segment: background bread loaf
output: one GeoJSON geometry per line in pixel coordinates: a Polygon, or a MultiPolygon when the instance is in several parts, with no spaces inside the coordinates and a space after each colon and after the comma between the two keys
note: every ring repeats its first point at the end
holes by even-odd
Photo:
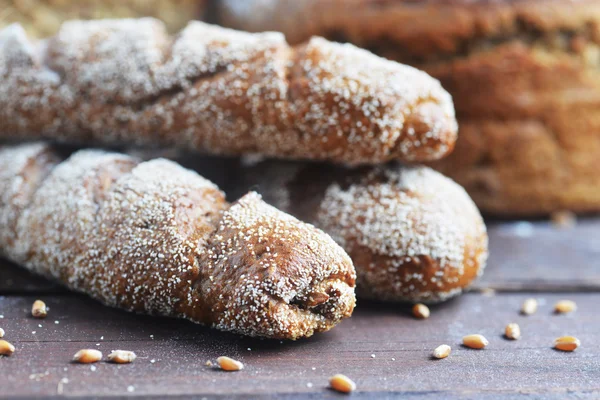
{"type": "Polygon", "coordinates": [[[250,193],[230,205],[215,185],[195,173],[164,159],[141,162],[129,156],[93,150],[79,151],[64,161],[50,148],[40,143],[0,149],[0,217],[6,222],[0,229],[0,247],[3,255],[23,265],[33,272],[56,279],[72,289],[88,294],[108,305],[151,314],[182,317],[221,329],[253,336],[296,339],[329,329],[352,312],[355,303],[354,288],[355,273],[349,257],[328,235],[264,203],[256,193],[250,193]]]}

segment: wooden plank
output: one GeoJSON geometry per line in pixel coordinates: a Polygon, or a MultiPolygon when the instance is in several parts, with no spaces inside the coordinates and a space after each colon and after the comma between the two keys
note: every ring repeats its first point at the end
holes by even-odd
{"type": "Polygon", "coordinates": [[[51,281],[35,275],[29,272],[25,269],[0,258],[0,294],[38,293],[57,293],[66,292],[65,288],[51,281]]]}
{"type": "Polygon", "coordinates": [[[573,315],[552,315],[552,304],[565,295],[537,294],[542,303],[537,314],[526,318],[518,314],[519,306],[529,294],[499,294],[492,297],[471,293],[456,300],[433,308],[430,319],[420,321],[410,317],[406,308],[362,302],[353,317],[331,331],[306,340],[291,342],[251,339],[204,328],[184,321],[135,315],[104,307],[89,299],[78,295],[42,296],[50,308],[48,319],[39,321],[28,316],[34,297],[0,297],[0,308],[3,314],[0,324],[6,331],[6,338],[18,348],[13,356],[0,359],[2,375],[2,396],[36,396],[117,397],[131,394],[164,398],[168,396],[278,397],[303,398],[335,395],[327,389],[327,378],[336,373],[344,373],[356,380],[358,391],[353,398],[388,397],[399,395],[410,398],[454,397],[512,398],[521,393],[539,398],[600,398],[600,321],[597,310],[600,293],[566,295],[578,303],[579,308],[573,315]],[[95,364],[95,371],[88,365],[69,364],[72,354],[82,348],[98,348],[106,354],[113,349],[134,350],[139,358],[131,365],[95,364]],[[205,366],[206,359],[214,360],[221,355],[229,355],[244,362],[245,368],[240,372],[228,373],[205,366]],[[580,338],[583,347],[573,353],[562,353],[552,349],[553,338],[569,333],[580,338]],[[463,335],[476,332],[484,334],[491,343],[485,350],[466,349],[459,345],[463,335]],[[501,337],[506,322],[519,322],[524,337],[517,341],[508,341],[501,337]],[[442,343],[452,345],[453,352],[447,360],[430,360],[431,350],[442,343]]]}
{"type": "Polygon", "coordinates": [[[490,257],[487,270],[481,280],[477,283],[476,287],[489,287],[501,290],[537,290],[541,291],[600,290],[600,218],[582,219],[572,228],[559,228],[548,222],[525,222],[527,221],[489,223],[490,257]]]}
{"type": "MultiPolygon", "coordinates": [[[[492,287],[499,290],[558,291],[589,290],[600,291],[600,218],[591,218],[581,221],[573,228],[559,229],[547,222],[497,222],[489,223],[490,248],[490,257],[486,271],[481,280],[476,284],[476,288],[492,287]]],[[[34,277],[11,264],[0,260],[0,293],[57,292],[63,289],[45,280],[34,277]]]]}

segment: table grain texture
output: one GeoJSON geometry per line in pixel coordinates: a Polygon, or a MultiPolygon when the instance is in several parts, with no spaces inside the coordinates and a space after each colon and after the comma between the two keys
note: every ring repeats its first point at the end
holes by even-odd
{"type": "Polygon", "coordinates": [[[409,306],[360,301],[354,315],[329,332],[295,342],[251,339],[202,327],[185,321],[136,315],[103,306],[87,297],[69,292],[51,282],[33,276],[8,262],[0,260],[0,325],[6,332],[5,339],[14,344],[17,351],[10,357],[0,357],[0,398],[30,397],[113,398],[132,396],[163,398],[279,398],[302,399],[348,397],[328,390],[328,378],[337,373],[346,374],[356,382],[357,390],[349,398],[387,398],[442,399],[465,398],[600,399],[600,218],[586,218],[571,228],[558,228],[546,222],[493,222],[489,224],[491,256],[486,273],[471,292],[447,303],[433,307],[431,318],[417,321],[410,314],[409,306]],[[117,365],[101,362],[91,366],[70,363],[73,354],[81,348],[97,348],[106,355],[113,349],[134,350],[139,357],[132,365],[117,365]],[[243,361],[245,368],[238,372],[226,372],[204,365],[223,354],[243,361]],[[552,350],[553,339],[566,334],[577,336],[582,342],[581,348],[571,354],[552,350]],[[460,346],[462,335],[481,332],[491,343],[485,350],[472,350],[460,346]],[[562,298],[577,301],[578,311],[568,315],[554,315],[553,304],[562,298]],[[39,320],[30,317],[31,305],[36,298],[44,300],[50,308],[47,319],[39,320]],[[531,316],[519,315],[520,304],[529,296],[540,300],[539,312],[531,316]],[[522,339],[509,342],[501,336],[509,321],[521,325],[522,339]],[[431,360],[431,351],[444,342],[452,347],[452,354],[445,360],[431,360]]]}

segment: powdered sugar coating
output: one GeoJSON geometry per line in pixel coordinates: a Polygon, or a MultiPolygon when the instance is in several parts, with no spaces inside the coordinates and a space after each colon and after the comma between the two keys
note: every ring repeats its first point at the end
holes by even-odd
{"type": "Polygon", "coordinates": [[[80,264],[78,260],[90,242],[97,233],[97,216],[106,190],[112,185],[112,181],[133,167],[136,161],[130,157],[93,150],[87,150],[78,152],[54,168],[34,193],[28,206],[18,218],[15,252],[8,256],[22,263],[34,272],[63,281],[71,287],[79,289],[86,283],[83,271],[87,266],[80,264]]]}
{"type": "Polygon", "coordinates": [[[15,257],[15,241],[17,220],[30,201],[32,192],[35,191],[49,170],[58,160],[49,154],[49,146],[42,143],[35,143],[6,148],[0,147],[0,186],[3,190],[0,193],[0,238],[0,254],[6,255],[11,254],[15,257]]]}
{"type": "Polygon", "coordinates": [[[487,238],[485,225],[475,205],[462,188],[446,177],[426,167],[379,168],[358,179],[347,188],[334,183],[327,189],[319,211],[317,225],[329,233],[348,251],[356,265],[361,295],[378,299],[434,302],[444,300],[457,294],[483,271],[487,257],[487,238]]]}
{"type": "Polygon", "coordinates": [[[64,24],[57,36],[38,43],[30,43],[20,27],[12,26],[0,32],[0,131],[0,135],[39,135],[72,142],[134,143],[144,145],[175,145],[188,149],[229,154],[262,154],[276,157],[322,159],[354,164],[380,162],[392,159],[419,161],[436,159],[451,151],[455,141],[457,128],[451,99],[436,80],[415,69],[382,59],[350,45],[339,45],[316,37],[300,47],[290,48],[280,33],[249,34],[193,21],[174,38],[167,35],[161,22],[146,18],[134,20],[73,21],[64,24]]]}
{"type": "MultiPolygon", "coordinates": [[[[215,185],[193,172],[164,159],[141,162],[129,156],[86,149],[76,153],[50,171],[36,190],[29,192],[25,207],[15,207],[10,201],[0,203],[0,215],[8,214],[18,223],[14,249],[2,247],[10,258],[20,262],[34,272],[55,278],[69,287],[90,295],[106,304],[133,311],[188,318],[193,321],[248,335],[293,339],[309,336],[318,331],[328,330],[354,309],[354,271],[350,259],[328,235],[265,204],[257,194],[249,194],[230,206],[215,185]]],[[[38,149],[33,144],[31,149],[7,148],[0,153],[0,166],[21,160],[38,149]]],[[[12,180],[8,174],[0,180],[0,193],[18,183],[22,169],[15,163],[12,180]]]]}
{"type": "Polygon", "coordinates": [[[200,267],[196,258],[203,252],[207,241],[213,231],[219,212],[226,207],[224,196],[215,185],[194,173],[164,159],[157,159],[138,164],[133,170],[116,181],[99,211],[97,232],[91,240],[90,257],[83,265],[92,265],[94,268],[82,268],[86,274],[85,282],[89,293],[110,305],[132,310],[164,315],[182,315],[190,300],[191,282],[196,279],[200,267]]]}
{"type": "Polygon", "coordinates": [[[250,193],[236,203],[224,214],[207,254],[211,262],[206,263],[209,267],[204,274],[210,274],[207,281],[221,282],[233,288],[229,296],[219,296],[219,300],[213,307],[213,311],[222,310],[223,317],[217,323],[218,328],[240,332],[251,330],[273,337],[304,336],[309,336],[316,331],[327,330],[331,320],[338,320],[350,315],[355,302],[353,290],[355,275],[353,270],[348,268],[352,261],[331,239],[309,224],[299,224],[298,220],[264,203],[256,193],[250,193]],[[240,248],[245,249],[246,259],[239,258],[240,248]],[[265,318],[269,313],[274,313],[275,318],[265,318]]]}

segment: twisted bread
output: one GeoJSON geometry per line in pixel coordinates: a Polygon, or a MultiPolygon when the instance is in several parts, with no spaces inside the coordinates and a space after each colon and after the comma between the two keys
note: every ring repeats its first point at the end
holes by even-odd
{"type": "Polygon", "coordinates": [[[44,137],[69,142],[172,146],[223,154],[259,154],[282,158],[320,159],[353,164],[382,162],[388,160],[420,161],[437,159],[452,151],[456,138],[457,128],[451,98],[434,79],[416,69],[382,59],[350,45],[339,45],[317,37],[298,47],[290,47],[279,33],[249,34],[193,21],[175,37],[169,37],[160,21],[148,18],[136,20],[73,21],[64,24],[57,35],[45,41],[30,42],[17,24],[0,31],[0,133],[0,138],[44,137]]]}
{"type": "Polygon", "coordinates": [[[79,151],[60,164],[58,155],[43,143],[0,149],[0,215],[2,222],[0,244],[3,254],[34,272],[56,279],[72,289],[86,293],[108,305],[145,313],[182,317],[221,329],[253,336],[294,339],[329,329],[352,312],[355,303],[354,288],[355,273],[349,258],[326,234],[264,203],[256,193],[249,193],[233,204],[228,204],[216,186],[198,175],[162,158],[140,163],[130,156],[91,150],[79,151]]]}
{"type": "Polygon", "coordinates": [[[249,169],[240,181],[231,183],[239,189],[254,185],[268,201],[282,209],[326,231],[348,252],[356,267],[358,295],[362,297],[387,301],[438,302],[459,294],[484,272],[488,252],[486,228],[476,207],[464,190],[451,180],[427,167],[403,167],[395,166],[350,170],[319,165],[312,166],[304,164],[264,162],[249,169]]]}

